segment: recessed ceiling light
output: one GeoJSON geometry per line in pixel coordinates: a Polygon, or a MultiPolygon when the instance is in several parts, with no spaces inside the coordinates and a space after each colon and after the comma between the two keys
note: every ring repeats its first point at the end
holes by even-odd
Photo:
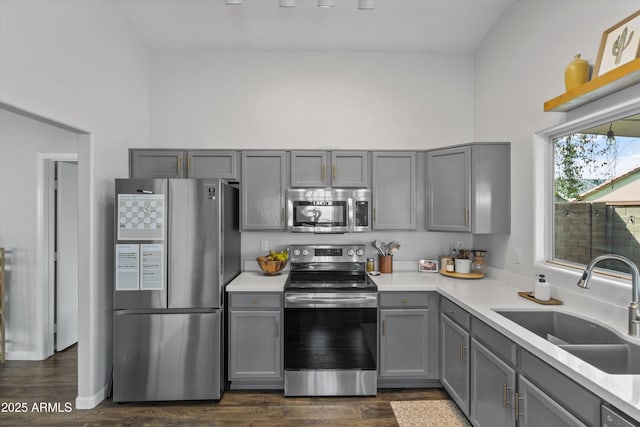
{"type": "Polygon", "coordinates": [[[317,5],[318,7],[323,8],[330,8],[334,6],[333,1],[334,0],[318,0],[317,5]]]}
{"type": "Polygon", "coordinates": [[[296,4],[295,0],[279,0],[279,5],[280,7],[291,8],[296,6],[296,4]]]}
{"type": "Polygon", "coordinates": [[[242,5],[242,0],[225,0],[225,4],[228,5],[242,5]]]}
{"type": "Polygon", "coordinates": [[[362,10],[373,10],[375,7],[374,0],[359,0],[358,4],[358,8],[362,10]]]}

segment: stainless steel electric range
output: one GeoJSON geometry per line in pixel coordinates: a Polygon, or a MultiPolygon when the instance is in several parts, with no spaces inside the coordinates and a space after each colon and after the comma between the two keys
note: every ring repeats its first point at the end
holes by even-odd
{"type": "Polygon", "coordinates": [[[314,396],[375,395],[377,390],[377,338],[378,332],[377,315],[378,299],[376,286],[365,273],[365,245],[292,245],[290,249],[291,271],[284,290],[284,384],[286,396],[314,396]]]}

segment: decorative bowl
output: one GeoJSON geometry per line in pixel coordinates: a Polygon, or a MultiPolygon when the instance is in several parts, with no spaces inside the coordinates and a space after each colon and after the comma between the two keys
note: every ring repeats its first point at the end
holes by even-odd
{"type": "Polygon", "coordinates": [[[280,274],[282,270],[286,267],[287,260],[283,261],[271,260],[265,256],[261,256],[257,258],[258,264],[265,275],[276,275],[280,274]]]}

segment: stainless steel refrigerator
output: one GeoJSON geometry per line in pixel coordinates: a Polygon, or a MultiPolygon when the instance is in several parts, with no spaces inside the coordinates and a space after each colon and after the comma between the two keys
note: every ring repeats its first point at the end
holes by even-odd
{"type": "Polygon", "coordinates": [[[220,399],[223,390],[224,330],[223,287],[240,273],[241,267],[238,204],[238,189],[219,180],[201,179],[116,179],[115,184],[116,191],[115,214],[113,350],[113,402],[140,401],[220,399]]]}

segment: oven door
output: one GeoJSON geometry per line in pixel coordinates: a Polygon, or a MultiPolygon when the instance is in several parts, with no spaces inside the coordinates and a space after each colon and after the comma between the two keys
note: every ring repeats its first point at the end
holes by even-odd
{"type": "Polygon", "coordinates": [[[284,326],[284,346],[285,396],[308,396],[375,395],[377,390],[377,338],[378,334],[377,313],[377,293],[296,293],[285,293],[284,326]]]}

